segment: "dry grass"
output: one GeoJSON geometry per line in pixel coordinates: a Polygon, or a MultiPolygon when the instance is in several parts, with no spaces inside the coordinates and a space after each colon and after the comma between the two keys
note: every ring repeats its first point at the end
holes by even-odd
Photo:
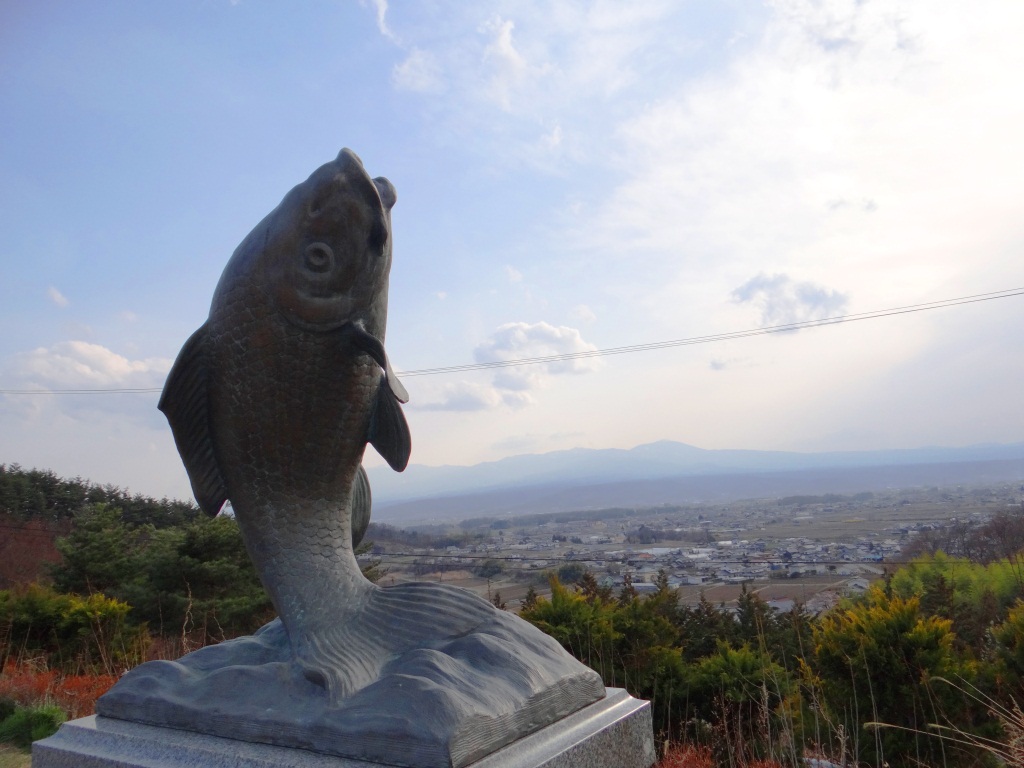
{"type": "Polygon", "coordinates": [[[11,699],[20,705],[28,707],[44,703],[56,704],[67,713],[69,720],[93,714],[96,699],[108,690],[117,680],[110,675],[65,675],[41,665],[23,664],[9,664],[0,675],[0,696],[11,699]]]}
{"type": "MultiPolygon", "coordinates": [[[[1010,766],[1024,766],[1024,713],[1017,701],[1011,698],[1008,705],[997,701],[969,682],[962,680],[956,682],[938,677],[934,679],[951,685],[967,697],[988,707],[990,714],[1003,726],[1004,736],[1001,740],[991,739],[967,732],[957,727],[940,724],[929,725],[929,735],[941,737],[950,743],[970,746],[989,753],[1001,763],[1010,766]]],[[[895,726],[882,723],[866,723],[865,727],[891,728],[895,726]]]]}
{"type": "MultiPolygon", "coordinates": [[[[689,744],[681,744],[670,747],[659,762],[655,764],[654,768],[717,768],[712,751],[709,747],[689,744]]],[[[778,762],[771,760],[753,760],[740,762],[736,768],[783,768],[778,762]]]]}
{"type": "Polygon", "coordinates": [[[710,748],[686,744],[671,746],[661,760],[653,768],[716,768],[710,748]]]}
{"type": "Polygon", "coordinates": [[[19,749],[10,745],[0,744],[0,768],[31,768],[31,751],[19,749]]]}

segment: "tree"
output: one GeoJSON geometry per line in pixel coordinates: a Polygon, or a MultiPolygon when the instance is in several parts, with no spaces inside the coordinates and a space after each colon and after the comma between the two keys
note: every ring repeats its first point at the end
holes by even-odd
{"type": "Polygon", "coordinates": [[[1001,677],[1005,678],[1011,691],[1024,685],[1024,602],[1019,601],[1009,612],[1005,620],[992,629],[995,660],[1001,677]]]}
{"type": "MultiPolygon", "coordinates": [[[[389,572],[389,568],[382,567],[380,559],[371,561],[360,567],[364,577],[375,584],[389,572]]],[[[364,540],[356,547],[354,554],[358,556],[369,553],[374,550],[375,546],[374,541],[364,540]]]]}
{"type": "Polygon", "coordinates": [[[637,591],[633,585],[631,574],[627,572],[623,576],[623,585],[620,591],[618,598],[620,605],[625,605],[635,600],[638,595],[637,591]]]}
{"type": "Polygon", "coordinates": [[[611,613],[611,621],[616,640],[615,649],[616,677],[634,695],[649,699],[653,688],[658,661],[662,650],[671,650],[678,655],[677,643],[678,635],[676,628],[664,614],[662,602],[653,596],[646,599],[635,598],[618,604],[611,613]]]}
{"type": "Polygon", "coordinates": [[[128,620],[134,624],[146,623],[159,634],[182,638],[186,645],[210,643],[253,631],[274,616],[270,601],[248,556],[235,519],[229,517],[199,518],[181,525],[157,529],[150,525],[132,526],[126,523],[120,511],[102,503],[86,508],[78,517],[70,534],[56,543],[64,559],[53,568],[54,586],[62,592],[85,594],[100,593],[133,606],[128,620]]]}
{"type": "Polygon", "coordinates": [[[550,600],[537,597],[532,607],[527,607],[525,600],[520,616],[554,638],[570,653],[578,659],[600,673],[607,683],[614,684],[613,666],[617,634],[612,622],[612,607],[598,602],[590,602],[582,595],[571,591],[552,575],[550,582],[552,593],[550,600]]]}
{"type": "Polygon", "coordinates": [[[680,632],[683,658],[690,663],[716,653],[720,642],[731,643],[735,635],[735,623],[732,618],[715,607],[702,592],[697,607],[681,609],[677,626],[680,632]]]}
{"type": "Polygon", "coordinates": [[[748,643],[755,647],[761,647],[767,645],[766,640],[774,635],[776,622],[775,617],[770,607],[757,593],[748,591],[746,584],[742,584],[741,594],[737,601],[737,637],[740,643],[748,643]]]}
{"type": "Polygon", "coordinates": [[[610,603],[614,599],[612,587],[599,585],[595,576],[591,572],[587,571],[577,584],[577,588],[580,594],[584,596],[590,602],[610,603]]]}
{"type": "Polygon", "coordinates": [[[934,555],[921,557],[900,569],[889,579],[888,588],[892,594],[907,599],[914,597],[919,599],[922,611],[951,619],[959,650],[965,653],[974,653],[985,644],[988,631],[992,624],[1003,620],[1011,606],[1024,595],[1024,587],[1016,560],[1004,559],[983,564],[957,557],[951,557],[940,551],[934,555]]]}
{"type": "Polygon", "coordinates": [[[141,576],[126,593],[130,602],[138,608],[139,615],[162,632],[194,636],[192,642],[203,644],[253,632],[274,615],[271,604],[247,553],[236,521],[229,517],[220,516],[210,519],[200,520],[175,528],[152,532],[147,544],[136,553],[138,570],[141,576]]]}
{"type": "Polygon", "coordinates": [[[535,608],[539,599],[535,587],[531,584],[528,588],[521,605],[521,612],[528,612],[535,608]]]}
{"type": "Polygon", "coordinates": [[[771,753],[778,749],[778,734],[786,729],[781,704],[796,688],[785,669],[771,660],[765,653],[751,649],[747,644],[735,649],[720,642],[713,653],[702,658],[690,671],[688,677],[687,696],[699,718],[716,723],[720,736],[714,743],[718,765],[745,765],[754,760],[769,757],[778,759],[781,755],[771,753]]]}
{"type": "Polygon", "coordinates": [[[558,580],[563,584],[577,584],[587,573],[586,568],[582,563],[576,562],[568,562],[559,567],[557,573],[558,580]]]}
{"type": "Polygon", "coordinates": [[[930,723],[953,723],[967,731],[972,726],[958,717],[964,705],[950,697],[949,688],[930,684],[935,677],[954,678],[966,671],[954,654],[950,620],[921,614],[918,598],[902,599],[875,587],[864,600],[825,615],[815,628],[815,666],[822,680],[824,696],[833,714],[858,741],[855,758],[874,765],[887,761],[892,767],[949,764],[949,750],[927,729],[930,723]],[[859,733],[860,724],[867,722],[883,724],[868,733],[859,733]]]}
{"type": "Polygon", "coordinates": [[[48,470],[25,470],[16,464],[8,465],[0,464],[0,512],[25,518],[65,519],[77,516],[84,508],[94,504],[106,504],[124,511],[126,521],[134,525],[151,524],[157,527],[180,524],[197,518],[200,514],[198,507],[191,503],[166,499],[159,500],[138,494],[132,495],[112,485],[101,486],[79,478],[65,479],[48,470]]]}
{"type": "Polygon", "coordinates": [[[67,537],[58,540],[56,545],[64,560],[52,569],[54,585],[59,591],[83,594],[102,592],[115,597],[121,594],[124,586],[137,576],[134,553],[140,544],[141,537],[123,522],[120,510],[103,503],[86,507],[75,518],[75,526],[67,537]]]}
{"type": "Polygon", "coordinates": [[[481,565],[476,568],[476,574],[482,578],[490,579],[502,573],[504,569],[503,565],[499,560],[491,559],[486,559],[481,565]]]}

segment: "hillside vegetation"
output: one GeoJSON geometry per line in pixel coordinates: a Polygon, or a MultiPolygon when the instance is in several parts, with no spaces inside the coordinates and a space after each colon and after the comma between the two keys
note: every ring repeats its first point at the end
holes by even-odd
{"type": "MultiPolygon", "coordinates": [[[[1024,567],[1015,537],[1024,529],[1021,512],[997,514],[968,540],[994,542],[992,546],[961,546],[972,557],[945,554],[963,535],[933,536],[916,561],[889,574],[864,595],[816,617],[799,607],[777,614],[754,592],[744,590],[734,611],[702,599],[695,607],[681,605],[663,572],[654,593],[640,598],[627,577],[619,590],[601,586],[592,574],[581,573],[572,588],[551,575],[551,599],[529,593],[520,613],[601,674],[606,683],[651,701],[658,745],[669,745],[664,766],[804,766],[810,757],[841,766],[969,766],[1023,763],[1022,718],[1016,705],[1024,691],[1024,567]]],[[[0,738],[19,744],[55,728],[62,718],[90,714],[95,699],[125,670],[150,658],[167,658],[253,630],[272,617],[271,606],[246,555],[236,523],[230,517],[206,518],[188,503],[148,499],[35,470],[0,466],[0,525],[24,541],[50,541],[53,563],[36,567],[28,584],[14,579],[0,595],[0,738]]],[[[390,536],[423,536],[380,528],[390,536]]]]}

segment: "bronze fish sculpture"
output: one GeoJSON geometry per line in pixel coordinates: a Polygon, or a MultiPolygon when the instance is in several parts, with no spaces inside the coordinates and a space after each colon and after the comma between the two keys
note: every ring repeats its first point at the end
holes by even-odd
{"type": "Polygon", "coordinates": [[[353,553],[369,519],[370,491],[361,462],[366,443],[372,444],[396,471],[404,470],[411,452],[410,432],[400,406],[409,396],[391,368],[384,349],[389,274],[392,256],[390,211],[397,198],[387,178],[370,178],[356,154],[346,149],[295,188],[239,245],[226,267],[213,296],[209,319],[185,344],[170,373],[159,406],[167,416],[200,507],[213,516],[229,498],[249,552],[287,630],[295,657],[308,678],[325,686],[334,698],[341,698],[375,678],[380,649],[363,648],[377,613],[408,607],[412,623],[424,619],[416,600],[391,591],[382,605],[381,590],[363,578],[353,553]]]}
{"type": "Polygon", "coordinates": [[[369,443],[397,470],[405,469],[412,445],[401,405],[409,398],[390,365],[384,348],[395,189],[385,178],[370,178],[356,154],[344,150],[298,186],[243,240],[230,259],[214,293],[208,320],[185,344],[170,373],[159,406],[166,415],[200,506],[213,515],[230,499],[248,551],[280,617],[252,635],[201,648],[175,661],[154,660],[131,670],[96,703],[98,715],[416,768],[458,768],[606,696],[601,678],[537,628],[465,590],[443,584],[417,583],[380,587],[363,578],[353,551],[370,517],[370,488],[360,462],[369,443]]]}

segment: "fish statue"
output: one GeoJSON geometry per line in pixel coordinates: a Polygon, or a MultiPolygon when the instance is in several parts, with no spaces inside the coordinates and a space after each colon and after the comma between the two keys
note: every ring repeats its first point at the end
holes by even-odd
{"type": "Polygon", "coordinates": [[[200,507],[213,516],[230,500],[244,543],[280,618],[253,635],[198,650],[175,662],[153,661],[132,670],[96,704],[100,715],[404,765],[457,766],[605,696],[600,677],[567,654],[552,638],[473,593],[446,584],[412,583],[381,587],[363,577],[354,552],[370,518],[371,493],[362,461],[367,444],[373,446],[394,470],[403,471],[410,458],[412,438],[401,407],[410,397],[389,363],[385,342],[395,188],[385,177],[371,178],[356,154],[345,148],[296,187],[243,240],[229,260],[215,290],[208,319],[185,343],[169,374],[160,402],[200,507]],[[437,721],[425,730],[421,719],[431,712],[437,721]]]}
{"type": "Polygon", "coordinates": [[[200,508],[214,516],[229,498],[250,555],[291,639],[296,659],[306,674],[340,698],[358,683],[339,674],[337,641],[319,619],[326,616],[333,624],[371,605],[376,588],[363,578],[353,551],[369,521],[370,491],[361,463],[366,443],[372,444],[396,471],[405,469],[411,452],[409,429],[399,404],[409,399],[384,350],[389,275],[392,257],[390,212],[396,201],[395,189],[386,178],[371,179],[354,152],[344,148],[334,162],[323,165],[292,191],[238,246],[215,289],[208,321],[188,339],[170,372],[158,407],[167,417],[200,508]]]}

